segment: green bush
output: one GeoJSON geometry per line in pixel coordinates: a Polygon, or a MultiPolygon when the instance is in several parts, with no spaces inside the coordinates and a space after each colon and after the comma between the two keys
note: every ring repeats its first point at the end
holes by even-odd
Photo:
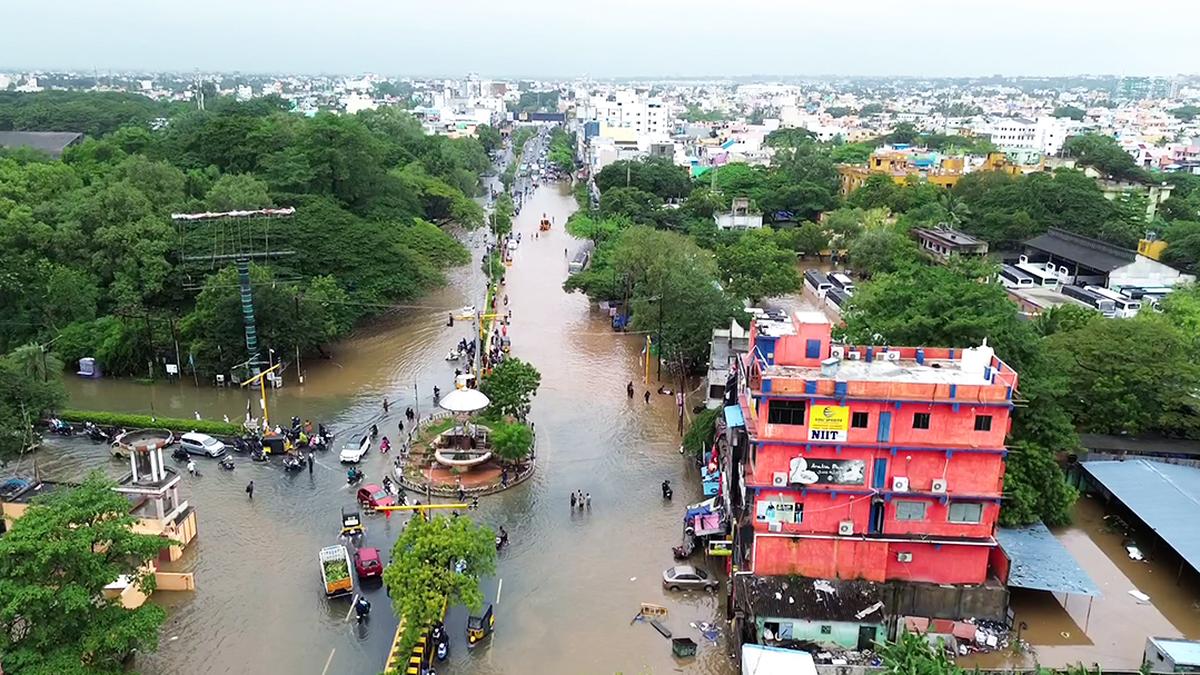
{"type": "Polygon", "coordinates": [[[145,428],[165,428],[173,431],[186,432],[192,431],[223,436],[236,436],[242,434],[242,427],[237,424],[206,420],[195,420],[145,415],[97,411],[63,410],[58,413],[59,418],[72,422],[91,422],[100,426],[123,427],[128,429],[145,428]]]}

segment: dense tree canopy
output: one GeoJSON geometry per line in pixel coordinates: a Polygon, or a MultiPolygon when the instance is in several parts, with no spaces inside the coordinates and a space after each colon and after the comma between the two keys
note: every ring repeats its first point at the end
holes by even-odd
{"type": "Polygon", "coordinates": [[[217,369],[246,360],[237,321],[216,316],[234,306],[236,279],[221,270],[237,247],[295,251],[293,256],[262,260],[255,291],[263,348],[314,350],[346,333],[356,319],[415,296],[442,279],[442,268],[467,262],[468,254],[439,224],[482,225],[484,212],[472,199],[491,163],[479,139],[425,136],[418,121],[393,107],[342,116],[323,114],[310,118],[289,114],[276,96],[246,102],[212,101],[208,111],[162,106],[140,97],[54,93],[0,97],[0,128],[80,128],[93,136],[54,163],[30,154],[0,157],[0,261],[8,272],[0,276],[0,294],[11,319],[0,327],[0,350],[61,335],[52,348],[66,361],[95,355],[109,374],[146,374],[146,363],[174,361],[173,338],[184,323],[182,353],[195,353],[200,370],[217,369]],[[216,223],[173,224],[169,215],[178,212],[256,208],[294,205],[298,213],[290,220],[257,223],[249,239],[233,225],[216,223]],[[149,125],[156,117],[170,117],[166,125],[149,125]],[[221,284],[198,297],[194,290],[221,284]]]}
{"type": "Polygon", "coordinates": [[[495,535],[487,526],[477,525],[471,518],[434,516],[430,521],[416,515],[407,524],[393,546],[390,563],[384,568],[383,580],[388,589],[395,613],[405,619],[405,631],[401,634],[398,651],[409,654],[428,625],[442,618],[445,605],[464,605],[472,611],[480,611],[484,600],[479,584],[480,577],[494,573],[496,558],[495,535]]]}
{"type": "Polygon", "coordinates": [[[682,198],[688,195],[692,187],[685,168],[677,166],[669,160],[656,158],[638,161],[632,160],[620,160],[607,165],[596,174],[595,183],[602,193],[612,188],[621,187],[632,187],[657,196],[661,199],[682,198]]]}
{"type": "Polygon", "coordinates": [[[117,598],[105,598],[104,587],[123,576],[146,593],[153,589],[154,578],[144,565],[158,554],[163,544],[160,537],[134,533],[129,501],[112,489],[116,485],[96,473],[88,477],[80,487],[52,492],[34,503],[0,540],[0,554],[6,562],[0,569],[0,645],[6,671],[42,675],[65,673],[125,673],[124,660],[135,652],[156,649],[159,629],[166,611],[149,601],[135,610],[125,609],[117,598]]]}

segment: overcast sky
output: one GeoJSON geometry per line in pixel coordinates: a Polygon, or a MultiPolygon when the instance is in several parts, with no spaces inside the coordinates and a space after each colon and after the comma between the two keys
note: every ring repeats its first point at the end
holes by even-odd
{"type": "Polygon", "coordinates": [[[820,75],[1032,75],[1088,73],[1165,74],[1200,71],[1200,0],[908,0],[605,0],[597,3],[578,0],[280,0],[12,0],[0,13],[0,68],[126,69],[328,73],[374,72],[394,75],[573,76],[820,75]]]}

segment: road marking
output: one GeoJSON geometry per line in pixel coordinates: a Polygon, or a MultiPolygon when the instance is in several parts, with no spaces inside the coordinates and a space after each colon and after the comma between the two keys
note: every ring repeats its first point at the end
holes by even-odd
{"type": "Polygon", "coordinates": [[[326,675],[328,671],[332,661],[336,648],[332,649],[325,665],[322,671],[322,675],[326,675]]]}
{"type": "Polygon", "coordinates": [[[354,611],[356,601],[358,597],[357,595],[352,597],[352,599],[349,610],[344,621],[348,622],[350,618],[354,611]]]}
{"type": "Polygon", "coordinates": [[[499,604],[502,591],[503,583],[503,578],[499,579],[499,580],[496,598],[496,604],[499,604]]]}

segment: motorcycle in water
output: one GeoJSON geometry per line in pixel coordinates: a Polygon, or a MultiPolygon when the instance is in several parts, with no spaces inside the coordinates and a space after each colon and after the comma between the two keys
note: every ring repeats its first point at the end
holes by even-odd
{"type": "Polygon", "coordinates": [[[172,458],[181,461],[187,461],[190,457],[187,451],[180,447],[176,447],[172,452],[172,458]]]}
{"type": "Polygon", "coordinates": [[[65,436],[70,436],[74,434],[74,428],[69,424],[64,421],[57,419],[52,419],[48,426],[50,432],[53,433],[65,436]]]}
{"type": "Polygon", "coordinates": [[[358,620],[360,622],[368,617],[371,609],[371,603],[364,597],[360,595],[355,603],[354,609],[358,620]]]}
{"type": "Polygon", "coordinates": [[[365,479],[365,475],[362,471],[352,467],[347,474],[347,484],[353,485],[361,482],[365,479]]]}
{"type": "Polygon", "coordinates": [[[109,435],[102,430],[96,425],[90,422],[85,424],[84,431],[92,442],[104,442],[109,440],[109,435]]]}
{"type": "Polygon", "coordinates": [[[670,501],[672,499],[673,493],[669,480],[664,480],[661,486],[663,499],[670,501]]]}
{"type": "Polygon", "coordinates": [[[222,469],[229,470],[234,470],[235,466],[234,462],[231,456],[225,455],[220,459],[219,465],[222,469]]]}
{"type": "Polygon", "coordinates": [[[252,461],[257,462],[267,462],[268,458],[267,454],[261,449],[256,449],[251,452],[250,456],[252,461]]]}
{"type": "Polygon", "coordinates": [[[286,471],[298,471],[303,469],[305,465],[305,461],[292,455],[287,455],[283,461],[283,466],[286,471]]]}
{"type": "Polygon", "coordinates": [[[447,635],[444,626],[441,622],[437,622],[433,627],[431,634],[431,641],[435,646],[435,653],[438,660],[443,661],[448,657],[449,649],[449,644],[447,635]]]}

